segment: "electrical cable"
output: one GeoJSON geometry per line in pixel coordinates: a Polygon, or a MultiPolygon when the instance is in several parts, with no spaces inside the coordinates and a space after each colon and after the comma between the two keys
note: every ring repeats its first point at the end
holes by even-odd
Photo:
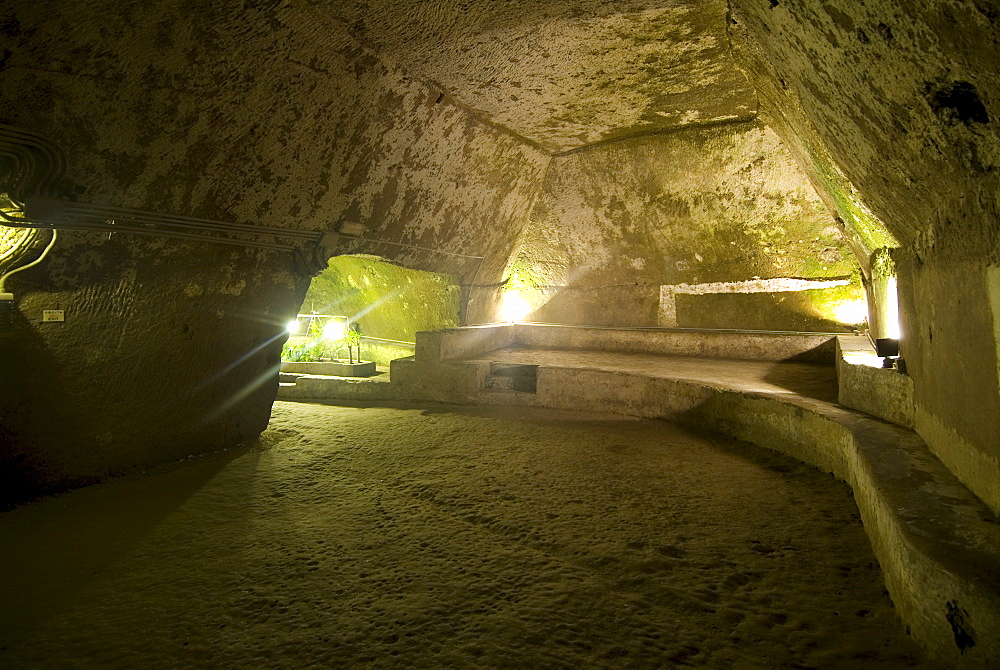
{"type": "Polygon", "coordinates": [[[264,234],[288,238],[313,240],[319,237],[319,231],[305,231],[226,222],[130,209],[71,202],[61,202],[63,213],[72,216],[114,219],[128,218],[135,221],[203,230],[218,231],[222,230],[257,235],[264,234]]]}
{"type": "MultiPolygon", "coordinates": [[[[256,241],[219,237],[205,233],[223,233],[283,237],[307,241],[318,241],[319,233],[315,231],[297,231],[273,228],[262,228],[241,224],[205,225],[216,223],[208,220],[191,220],[181,217],[165,216],[179,221],[164,221],[152,213],[140,213],[144,216],[135,216],[137,210],[120,210],[136,223],[127,223],[112,219],[111,213],[98,210],[84,213],[77,221],[62,221],[54,223],[35,217],[14,217],[0,210],[0,219],[9,227],[39,229],[63,229],[87,231],[121,232],[149,236],[155,236],[196,241],[208,241],[232,245],[283,251],[295,250],[295,245],[287,243],[256,241]],[[159,227],[155,229],[134,225],[142,223],[161,226],[171,226],[199,232],[186,232],[159,227]]],[[[73,217],[74,211],[68,207],[63,213],[73,217]]]]}
{"type": "Polygon", "coordinates": [[[22,201],[28,175],[32,174],[34,162],[29,152],[15,152],[6,147],[0,145],[0,157],[12,158],[15,164],[13,171],[14,181],[13,188],[8,188],[7,193],[9,198],[16,204],[21,203],[22,201]]]}
{"type": "Polygon", "coordinates": [[[381,244],[401,247],[431,252],[446,255],[464,258],[473,259],[484,260],[484,257],[480,256],[461,254],[453,252],[449,252],[431,248],[405,243],[388,241],[376,240],[370,238],[358,237],[347,238],[353,241],[369,242],[375,244],[381,244]]]}
{"type": "Polygon", "coordinates": [[[22,228],[54,230],[58,229],[73,230],[84,232],[119,232],[144,236],[167,238],[203,242],[213,242],[221,244],[259,248],[280,251],[291,251],[295,249],[294,245],[223,238],[201,234],[187,233],[177,231],[157,230],[132,226],[126,224],[66,223],[51,224],[22,219],[10,218],[0,211],[0,218],[6,219],[5,226],[22,228]]]}
{"type": "MultiPolygon", "coordinates": [[[[109,207],[63,200],[67,163],[59,147],[43,137],[5,124],[0,124],[0,157],[12,161],[9,178],[13,182],[7,185],[7,196],[17,208],[14,216],[0,210],[0,225],[24,229],[62,229],[86,231],[117,232],[194,241],[207,241],[223,244],[279,251],[296,251],[296,242],[319,242],[323,233],[319,231],[306,231],[219,221],[115,207],[109,207]],[[60,221],[53,221],[50,215],[32,216],[36,204],[41,210],[60,215],[60,221]],[[54,197],[56,201],[50,205],[43,201],[54,197]],[[261,236],[275,238],[271,241],[260,240],[261,236]],[[228,235],[246,236],[252,239],[241,239],[228,235]]],[[[13,249],[4,252],[0,260],[7,259],[33,239],[33,235],[21,236],[13,249]]]]}
{"type": "Polygon", "coordinates": [[[35,266],[45,259],[45,258],[54,245],[57,238],[57,231],[53,229],[51,238],[48,244],[39,257],[30,263],[16,268],[12,270],[0,277],[0,294],[5,293],[5,281],[11,276],[17,273],[35,266]]]}
{"type": "MultiPolygon", "coordinates": [[[[0,123],[0,138],[6,139],[16,146],[26,147],[37,150],[44,159],[40,176],[38,177],[39,191],[47,195],[51,195],[53,186],[65,176],[66,164],[63,154],[59,148],[41,136],[26,132],[15,127],[0,123]]],[[[31,159],[30,151],[24,153],[31,159]]],[[[35,174],[33,169],[29,174],[35,174]]]]}
{"type": "Polygon", "coordinates": [[[13,256],[20,251],[22,247],[26,245],[28,240],[31,236],[31,231],[28,229],[21,229],[21,233],[17,240],[13,242],[9,248],[4,251],[0,252],[0,262],[2,262],[13,256]]]}

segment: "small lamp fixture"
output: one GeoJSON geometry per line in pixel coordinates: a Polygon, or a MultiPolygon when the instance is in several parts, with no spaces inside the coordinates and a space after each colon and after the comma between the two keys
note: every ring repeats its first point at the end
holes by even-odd
{"type": "Polygon", "coordinates": [[[500,310],[501,318],[506,322],[514,323],[522,321],[525,317],[533,311],[533,307],[526,297],[521,291],[516,289],[505,291],[502,297],[500,310]]]}
{"type": "Polygon", "coordinates": [[[878,356],[883,358],[883,368],[891,368],[896,367],[896,361],[899,361],[899,338],[879,338],[875,340],[876,352],[878,356]]]}
{"type": "Polygon", "coordinates": [[[322,332],[322,336],[326,339],[334,341],[338,341],[342,339],[346,336],[350,326],[349,317],[335,316],[323,326],[322,332]]]}

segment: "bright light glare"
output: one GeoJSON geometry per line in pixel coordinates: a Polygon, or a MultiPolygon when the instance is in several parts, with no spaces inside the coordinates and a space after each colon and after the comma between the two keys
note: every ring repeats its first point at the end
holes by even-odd
{"type": "Polygon", "coordinates": [[[293,335],[298,333],[300,330],[300,324],[297,319],[289,321],[286,325],[286,330],[288,333],[293,335]]]}
{"type": "Polygon", "coordinates": [[[345,320],[335,320],[327,323],[323,328],[322,333],[324,338],[332,340],[340,340],[347,334],[348,324],[345,320]]]}
{"type": "Polygon", "coordinates": [[[832,307],[832,316],[837,322],[849,325],[855,325],[863,323],[867,319],[868,313],[867,302],[863,299],[857,300],[847,300],[839,302],[832,307]]]}
{"type": "Polygon", "coordinates": [[[516,322],[521,320],[533,311],[533,307],[523,296],[519,291],[506,291],[503,296],[500,310],[501,318],[505,321],[512,322],[516,322]]]}
{"type": "Polygon", "coordinates": [[[890,277],[887,282],[886,295],[886,313],[885,336],[888,338],[899,339],[901,334],[899,322],[899,313],[896,277],[890,277]]]}

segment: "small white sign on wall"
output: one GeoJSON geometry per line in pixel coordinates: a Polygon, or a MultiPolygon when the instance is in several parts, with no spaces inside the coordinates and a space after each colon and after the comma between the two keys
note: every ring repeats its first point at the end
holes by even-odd
{"type": "Polygon", "coordinates": [[[63,322],[65,319],[64,310],[43,310],[42,315],[42,322],[63,322]]]}

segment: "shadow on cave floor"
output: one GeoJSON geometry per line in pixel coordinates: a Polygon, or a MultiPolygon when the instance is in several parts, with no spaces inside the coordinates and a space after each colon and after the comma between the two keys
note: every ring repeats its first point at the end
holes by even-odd
{"type": "MultiPolygon", "coordinates": [[[[0,640],[0,659],[12,642],[44,631],[59,610],[86,607],[90,597],[88,593],[108,575],[118,575],[137,547],[141,546],[163,526],[184,515],[186,505],[198,503],[198,497],[220,472],[232,478],[231,462],[237,459],[252,461],[254,456],[245,449],[235,449],[153,468],[150,472],[126,477],[31,501],[0,514],[0,539],[4,577],[0,582],[0,640]],[[38,510],[45,510],[41,518],[38,510]]],[[[247,512],[236,505],[233,509],[234,517],[243,517],[247,512]]]]}
{"type": "Polygon", "coordinates": [[[803,396],[814,399],[834,403],[838,403],[838,384],[835,366],[831,365],[825,366],[821,365],[784,362],[772,363],[770,369],[766,371],[762,378],[765,382],[803,396]]]}

